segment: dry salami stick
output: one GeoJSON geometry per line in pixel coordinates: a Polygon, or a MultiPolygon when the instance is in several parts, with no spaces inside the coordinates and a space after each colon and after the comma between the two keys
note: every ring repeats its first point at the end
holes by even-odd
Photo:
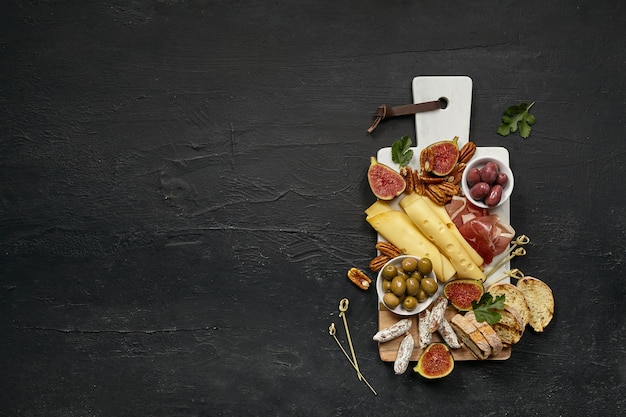
{"type": "Polygon", "coordinates": [[[424,310],[418,314],[418,318],[419,322],[418,326],[419,336],[419,344],[420,348],[424,349],[431,343],[432,339],[432,334],[429,330],[429,319],[430,313],[428,310],[424,310]]]}
{"type": "Polygon", "coordinates": [[[374,341],[382,342],[386,342],[396,338],[406,333],[410,328],[413,322],[409,319],[402,319],[397,322],[391,326],[384,329],[376,333],[373,337],[374,341]]]}
{"type": "Polygon", "coordinates": [[[409,363],[414,347],[415,343],[413,337],[410,333],[407,333],[400,345],[398,351],[396,359],[394,363],[394,371],[396,375],[403,374],[407,370],[409,363]]]}
{"type": "Polygon", "coordinates": [[[448,300],[444,296],[440,295],[435,302],[435,303],[431,310],[429,318],[429,332],[433,333],[437,330],[440,324],[441,320],[444,316],[448,304],[448,300]]]}

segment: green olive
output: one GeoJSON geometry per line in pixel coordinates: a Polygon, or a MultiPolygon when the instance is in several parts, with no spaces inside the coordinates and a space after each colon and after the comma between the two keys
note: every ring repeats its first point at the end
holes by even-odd
{"type": "Polygon", "coordinates": [[[411,296],[407,296],[404,300],[402,304],[404,308],[408,311],[412,311],[413,310],[417,307],[418,301],[415,297],[411,296]]]}
{"type": "Polygon", "coordinates": [[[400,300],[395,294],[391,293],[386,293],[383,297],[383,302],[388,308],[393,309],[397,307],[400,303],[400,300]]]}
{"type": "Polygon", "coordinates": [[[397,274],[397,269],[395,265],[389,265],[385,266],[382,272],[382,275],[384,279],[390,280],[394,278],[397,274]]]}
{"type": "Polygon", "coordinates": [[[428,258],[423,258],[419,259],[417,267],[422,276],[426,276],[432,272],[433,265],[432,267],[432,261],[428,258]]]}
{"type": "Polygon", "coordinates": [[[405,280],[407,279],[409,275],[403,270],[400,268],[398,268],[396,277],[397,276],[405,280]]]}
{"type": "Polygon", "coordinates": [[[391,281],[389,280],[383,280],[382,283],[382,287],[384,292],[390,292],[391,290],[391,281]]]}
{"type": "Polygon", "coordinates": [[[423,278],[420,284],[423,290],[430,296],[431,296],[436,293],[438,289],[438,285],[434,278],[427,277],[429,278],[423,278]]]}
{"type": "Polygon", "coordinates": [[[406,292],[408,296],[416,296],[420,288],[420,284],[418,280],[417,280],[411,276],[405,281],[406,285],[406,292]]]}
{"type": "Polygon", "coordinates": [[[396,276],[391,282],[391,291],[398,297],[400,297],[405,294],[406,290],[406,285],[405,280],[398,276],[396,276]]]}
{"type": "Polygon", "coordinates": [[[419,272],[420,271],[414,271],[410,276],[410,277],[415,279],[419,282],[421,281],[423,277],[422,276],[419,272]]]}
{"type": "Polygon", "coordinates": [[[401,261],[402,268],[403,270],[409,274],[413,272],[417,269],[417,265],[418,261],[414,258],[406,258],[401,261]]]}
{"type": "Polygon", "coordinates": [[[422,303],[428,299],[428,294],[422,289],[421,288],[418,292],[417,297],[418,302],[422,303]]]}

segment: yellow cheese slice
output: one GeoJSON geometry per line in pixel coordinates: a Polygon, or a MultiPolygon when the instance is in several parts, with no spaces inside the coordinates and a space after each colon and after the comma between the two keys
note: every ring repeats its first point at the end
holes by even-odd
{"type": "MultiPolygon", "coordinates": [[[[467,241],[462,235],[450,217],[445,207],[437,204],[427,197],[423,199],[439,218],[453,234],[457,240],[463,247],[472,260],[476,265],[481,266],[484,264],[484,260],[472,246],[467,241]]],[[[412,193],[403,198],[404,204],[409,204],[418,198],[424,198],[416,193],[412,193]]]]}
{"type": "Polygon", "coordinates": [[[426,257],[431,260],[436,277],[442,282],[446,282],[456,275],[456,271],[447,257],[442,255],[438,247],[425,237],[414,224],[405,212],[392,209],[387,202],[378,201],[365,211],[367,215],[366,221],[385,239],[403,251],[404,253],[422,258],[426,257]]]}
{"type": "Polygon", "coordinates": [[[479,266],[474,263],[469,255],[453,234],[430,207],[426,201],[427,197],[413,198],[410,202],[403,199],[400,201],[400,205],[419,230],[445,254],[456,270],[459,278],[469,278],[484,281],[486,278],[479,266]]]}

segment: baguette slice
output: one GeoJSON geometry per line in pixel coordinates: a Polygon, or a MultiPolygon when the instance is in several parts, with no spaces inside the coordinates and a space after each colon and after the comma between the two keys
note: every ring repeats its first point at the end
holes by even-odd
{"type": "Polygon", "coordinates": [[[545,327],[549,324],[553,317],[554,313],[554,299],[552,291],[549,286],[542,281],[533,277],[527,276],[517,281],[517,286],[523,293],[526,299],[530,309],[530,315],[529,324],[536,332],[543,332],[545,327]]]}
{"type": "Polygon", "coordinates": [[[504,310],[500,311],[501,317],[500,321],[492,326],[494,330],[500,338],[503,344],[508,345],[516,344],[521,338],[524,331],[523,320],[517,310],[510,306],[505,304],[504,310]]]}
{"type": "Polygon", "coordinates": [[[465,318],[476,327],[480,331],[487,341],[491,347],[492,351],[491,355],[494,356],[498,355],[503,349],[503,344],[500,338],[492,327],[488,323],[484,322],[478,322],[473,311],[470,311],[465,314],[465,318]]]}
{"type": "Polygon", "coordinates": [[[479,330],[461,314],[457,314],[449,321],[452,327],[459,338],[468,348],[475,357],[480,360],[488,359],[492,352],[492,348],[479,330]]]}
{"type": "Polygon", "coordinates": [[[505,304],[514,308],[518,312],[522,319],[524,328],[529,323],[530,317],[530,309],[524,294],[519,288],[512,284],[508,283],[494,284],[488,288],[488,292],[495,297],[501,295],[505,295],[505,304]]]}

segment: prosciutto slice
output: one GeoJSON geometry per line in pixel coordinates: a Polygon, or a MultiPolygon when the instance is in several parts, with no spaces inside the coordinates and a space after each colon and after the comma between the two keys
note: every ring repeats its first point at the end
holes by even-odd
{"type": "Polygon", "coordinates": [[[479,254],[483,259],[486,264],[490,264],[495,256],[505,251],[515,234],[514,228],[500,220],[499,216],[489,213],[487,209],[480,208],[472,204],[463,197],[454,197],[451,203],[445,206],[453,222],[457,227],[459,231],[468,242],[479,254]]]}

